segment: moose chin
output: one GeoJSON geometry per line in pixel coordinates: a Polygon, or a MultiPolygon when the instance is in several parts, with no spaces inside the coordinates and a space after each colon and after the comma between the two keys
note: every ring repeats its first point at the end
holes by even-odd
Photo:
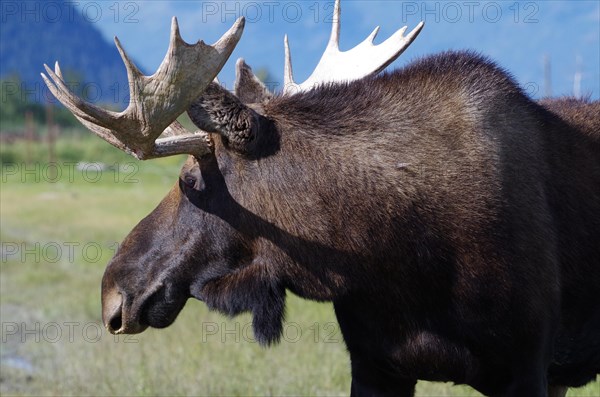
{"type": "Polygon", "coordinates": [[[234,93],[213,82],[240,39],[245,24],[242,18],[214,45],[184,43],[174,18],[169,53],[154,76],[143,76],[116,41],[130,78],[131,104],[121,113],[108,112],[74,96],[64,82],[58,65],[43,78],[54,94],[86,127],[115,146],[140,159],[189,154],[177,181],[162,202],[130,232],[107,267],[102,283],[103,320],[110,333],[135,333],[171,325],[189,298],[196,298],[226,315],[252,312],[254,336],[263,346],[277,343],[281,335],[287,291],[310,300],[332,301],[351,360],[353,396],[412,396],[418,379],[468,384],[484,394],[498,396],[564,396],[568,387],[582,386],[600,374],[600,102],[569,98],[532,101],[508,73],[486,58],[472,52],[447,52],[420,59],[400,69],[380,73],[414,41],[424,24],[407,34],[405,27],[377,47],[372,43],[377,31],[353,50],[341,53],[338,48],[340,6],[337,0],[331,40],[313,75],[304,84],[293,81],[290,50],[286,40],[285,90],[273,94],[256,78],[244,61],[239,59],[234,93]],[[186,111],[199,131],[187,132],[175,119],[186,111]]]}

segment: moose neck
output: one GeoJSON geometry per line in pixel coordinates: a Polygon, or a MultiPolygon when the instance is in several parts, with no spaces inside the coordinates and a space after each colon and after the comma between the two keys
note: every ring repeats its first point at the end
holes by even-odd
{"type": "Polygon", "coordinates": [[[353,135],[338,135],[336,127],[343,119],[331,120],[332,125],[326,129],[323,122],[287,112],[285,120],[268,112],[275,110],[267,104],[265,114],[276,126],[267,140],[277,149],[264,151],[272,154],[250,159],[228,152],[217,138],[217,157],[221,168],[226,171],[224,176],[231,200],[239,210],[234,212],[238,216],[227,221],[246,235],[256,236],[254,250],[258,258],[267,258],[273,271],[291,291],[303,297],[318,300],[335,300],[367,285],[381,285],[399,280],[369,280],[379,275],[390,272],[371,272],[372,266],[393,268],[395,276],[402,279],[401,268],[396,265],[403,259],[396,255],[378,251],[377,246],[402,245],[414,245],[412,231],[404,227],[414,215],[415,179],[420,176],[406,169],[400,152],[394,148],[376,151],[374,147],[379,141],[360,122],[353,135]],[[382,210],[380,202],[390,203],[382,210]]]}
{"type": "Polygon", "coordinates": [[[417,95],[429,82],[420,80],[408,71],[399,72],[348,84],[325,86],[303,94],[272,99],[264,105],[264,115],[272,124],[268,154],[250,159],[228,154],[224,155],[235,170],[226,179],[233,200],[243,208],[243,215],[236,222],[250,234],[260,236],[256,241],[256,253],[273,262],[273,268],[289,289],[304,297],[322,300],[334,300],[351,292],[373,286],[394,285],[394,290],[401,291],[403,283],[422,284],[424,289],[431,289],[451,276],[450,264],[458,254],[448,250],[456,240],[469,238],[463,232],[465,228],[475,234],[488,232],[493,225],[482,223],[467,214],[480,213],[497,204],[492,194],[493,187],[472,179],[475,174],[483,178],[494,171],[494,154],[482,150],[474,125],[482,115],[467,104],[459,105],[456,98],[464,94],[453,80],[441,81],[447,86],[430,95],[417,95]],[[390,90],[389,85],[403,85],[404,90],[390,90]],[[456,182],[465,187],[463,191],[455,191],[456,182]],[[395,247],[382,253],[378,247],[395,247]],[[481,187],[477,192],[470,193],[474,186],[481,187]],[[386,280],[372,280],[384,274],[386,280]]]}

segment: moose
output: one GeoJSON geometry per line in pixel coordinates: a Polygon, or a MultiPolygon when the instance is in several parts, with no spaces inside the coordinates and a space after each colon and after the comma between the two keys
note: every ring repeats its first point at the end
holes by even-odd
{"type": "Polygon", "coordinates": [[[466,384],[490,396],[564,396],[568,388],[588,384],[600,371],[600,101],[568,98],[533,101],[521,90],[510,75],[487,58],[472,52],[447,52],[419,59],[398,70],[382,72],[419,35],[422,23],[406,35],[406,26],[380,45],[372,44],[377,30],[353,51],[339,51],[340,6],[337,0],[330,43],[314,73],[305,83],[295,83],[287,37],[284,92],[272,93],[255,76],[243,60],[238,60],[235,90],[230,92],[214,81],[242,35],[243,17],[214,45],[184,43],[174,17],[168,54],[154,75],[144,77],[115,39],[128,73],[132,100],[123,112],[110,112],[80,99],[70,91],[57,65],[42,75],[54,95],[92,132],[140,160],[188,153],[178,180],[160,204],[132,230],[108,265],[102,280],[102,318],[108,330],[116,334],[140,333],[148,327],[162,328],[171,325],[190,297],[230,316],[251,311],[254,336],[264,346],[277,343],[281,335],[287,291],[307,299],[332,302],[351,359],[351,396],[412,396],[418,379],[466,384]],[[175,120],[186,111],[199,130],[191,133],[175,120]]]}

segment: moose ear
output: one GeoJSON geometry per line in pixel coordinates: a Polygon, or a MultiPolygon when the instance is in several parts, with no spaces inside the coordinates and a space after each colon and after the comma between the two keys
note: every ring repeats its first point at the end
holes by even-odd
{"type": "Polygon", "coordinates": [[[235,94],[243,104],[260,103],[273,98],[273,94],[269,90],[253,73],[251,67],[246,64],[243,58],[239,58],[236,64],[236,71],[235,94]]]}
{"type": "Polygon", "coordinates": [[[238,98],[216,83],[211,83],[200,97],[189,106],[188,113],[189,117],[197,127],[207,132],[218,133],[222,136],[225,143],[228,147],[241,152],[248,152],[256,138],[260,127],[262,116],[241,102],[238,98]]]}

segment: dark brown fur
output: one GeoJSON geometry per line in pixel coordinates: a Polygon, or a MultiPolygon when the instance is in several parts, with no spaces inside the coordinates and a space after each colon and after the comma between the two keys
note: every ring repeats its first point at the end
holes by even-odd
{"type": "Polygon", "coordinates": [[[156,210],[133,230],[107,269],[103,283],[103,295],[118,287],[134,303],[151,281],[164,280],[165,287],[134,313],[142,324],[161,327],[169,325],[190,295],[203,300],[211,307],[232,315],[248,310],[254,314],[254,334],[264,345],[279,340],[286,290],[309,299],[332,301],[352,360],[352,394],[358,396],[412,395],[417,378],[470,384],[485,394],[543,396],[549,386],[579,386],[593,379],[600,370],[600,138],[598,102],[558,100],[538,104],[528,99],[506,73],[482,57],[469,53],[445,53],[418,61],[401,70],[347,84],[329,85],[289,97],[266,98],[264,103],[249,105],[214,85],[190,110],[190,117],[201,127],[214,131],[215,155],[187,161],[178,184],[156,210]]]}

